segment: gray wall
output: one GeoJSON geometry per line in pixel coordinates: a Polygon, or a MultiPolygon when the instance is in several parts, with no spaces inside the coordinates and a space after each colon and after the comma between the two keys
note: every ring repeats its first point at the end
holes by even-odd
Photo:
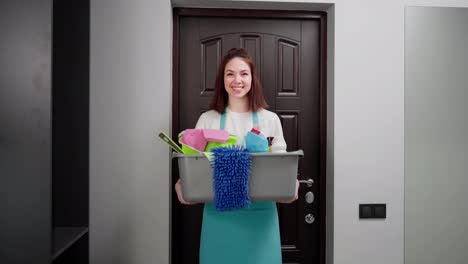
{"type": "Polygon", "coordinates": [[[169,149],[156,137],[159,131],[169,132],[171,113],[171,74],[172,70],[171,53],[172,46],[171,11],[169,1],[147,1],[143,0],[121,1],[91,0],[91,55],[90,100],[90,261],[95,264],[144,263],[169,263],[169,193],[171,189],[169,185],[169,149]]]}
{"type": "Polygon", "coordinates": [[[405,264],[438,264],[442,263],[465,264],[468,258],[468,180],[468,57],[468,8],[407,7],[405,17],[406,21],[405,26],[405,264]]]}
{"type": "Polygon", "coordinates": [[[51,198],[52,152],[51,145],[52,123],[51,125],[52,107],[52,4],[52,0],[7,1],[1,0],[0,6],[0,171],[0,263],[6,264],[45,263],[49,261],[52,241],[50,235],[52,228],[51,223],[52,217],[51,198]]]}

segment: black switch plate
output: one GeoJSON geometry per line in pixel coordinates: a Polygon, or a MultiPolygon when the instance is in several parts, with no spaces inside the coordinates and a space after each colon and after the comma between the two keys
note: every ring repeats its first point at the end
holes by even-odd
{"type": "Polygon", "coordinates": [[[359,218],[362,219],[385,219],[386,217],[386,204],[359,204],[359,218]]]}
{"type": "Polygon", "coordinates": [[[360,204],[359,207],[359,218],[372,218],[373,216],[373,210],[372,205],[368,204],[360,204]]]}
{"type": "Polygon", "coordinates": [[[374,204],[374,218],[383,219],[387,218],[386,217],[386,204],[374,204]]]}

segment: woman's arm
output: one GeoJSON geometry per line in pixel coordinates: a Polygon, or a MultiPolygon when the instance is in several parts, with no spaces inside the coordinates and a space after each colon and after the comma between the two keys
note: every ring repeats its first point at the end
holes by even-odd
{"type": "Polygon", "coordinates": [[[175,185],[175,191],[176,191],[179,202],[186,205],[192,205],[197,203],[188,202],[184,200],[182,193],[182,188],[181,181],[179,178],[175,185]]]}

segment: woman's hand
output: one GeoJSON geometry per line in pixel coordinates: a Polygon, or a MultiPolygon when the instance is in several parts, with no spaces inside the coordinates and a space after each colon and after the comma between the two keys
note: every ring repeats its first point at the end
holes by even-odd
{"type": "Polygon", "coordinates": [[[296,178],[296,187],[295,194],[294,198],[293,198],[290,200],[282,201],[278,201],[278,203],[288,204],[292,203],[298,199],[298,192],[299,186],[299,182],[296,178]]]}
{"type": "Polygon", "coordinates": [[[181,181],[180,179],[176,182],[175,187],[175,191],[176,191],[179,202],[186,205],[192,205],[196,203],[194,203],[185,201],[183,198],[181,185],[181,181]]]}

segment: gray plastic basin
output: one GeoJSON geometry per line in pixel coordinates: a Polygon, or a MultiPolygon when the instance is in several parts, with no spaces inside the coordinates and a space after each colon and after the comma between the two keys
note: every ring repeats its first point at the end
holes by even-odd
{"type": "MultiPolygon", "coordinates": [[[[249,187],[249,195],[252,201],[276,201],[289,200],[293,198],[295,194],[295,186],[298,170],[298,161],[300,156],[303,156],[303,151],[299,150],[293,152],[271,153],[252,153],[252,163],[249,187]]],[[[205,202],[212,201],[214,196],[213,187],[213,170],[210,166],[208,159],[203,154],[195,155],[190,155],[177,153],[173,153],[173,158],[177,159],[182,186],[183,197],[186,201],[193,202],[205,202]]]]}

